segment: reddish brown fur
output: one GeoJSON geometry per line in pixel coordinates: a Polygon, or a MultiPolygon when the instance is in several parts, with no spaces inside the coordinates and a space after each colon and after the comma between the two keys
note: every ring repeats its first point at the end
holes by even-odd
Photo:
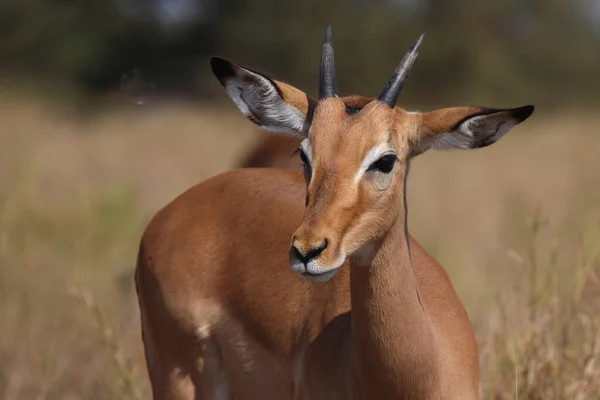
{"type": "MultiPolygon", "coordinates": [[[[351,398],[343,394],[352,392],[355,379],[350,375],[340,381],[335,380],[352,362],[347,339],[341,340],[339,328],[348,326],[350,305],[350,270],[347,262],[329,282],[316,284],[303,280],[289,270],[287,251],[293,231],[299,226],[303,215],[305,188],[301,174],[293,171],[249,169],[229,172],[199,184],[180,196],[159,212],[148,225],[141,244],[136,277],[143,322],[144,341],[154,398],[207,399],[201,393],[210,391],[212,377],[198,372],[197,363],[204,357],[202,347],[222,353],[226,363],[230,363],[229,374],[234,399],[293,399],[294,354],[311,342],[305,366],[323,366],[319,369],[307,368],[305,384],[309,392],[325,381],[334,382],[337,395],[325,398],[351,398]],[[196,339],[197,327],[204,325],[202,299],[217,299],[230,317],[212,327],[214,335],[208,344],[196,339]],[[234,352],[250,340],[257,345],[259,357],[254,366],[272,362],[262,352],[275,354],[270,368],[280,371],[274,377],[256,367],[249,375],[234,352]],[[263,388],[272,388],[272,396],[263,396],[263,388]],[[237,333],[239,325],[246,329],[242,336],[237,333]]],[[[413,266],[424,304],[435,313],[435,317],[457,334],[454,349],[468,355],[468,361],[451,377],[468,376],[471,392],[476,393],[478,381],[477,347],[467,316],[443,268],[411,237],[413,266]]],[[[316,399],[305,393],[303,399],[316,399]]]]}
{"type": "Polygon", "coordinates": [[[294,151],[298,148],[301,140],[296,137],[292,137],[288,135],[268,133],[260,132],[264,136],[260,142],[238,163],[238,168],[255,168],[266,167],[295,170],[299,170],[303,167],[298,156],[293,156],[294,151]]]}
{"type": "Polygon", "coordinates": [[[304,208],[306,185],[300,172],[271,169],[241,169],[216,176],[188,190],[156,214],[145,231],[140,247],[136,276],[146,356],[155,399],[354,399],[441,398],[474,399],[478,397],[478,353],[475,337],[467,315],[443,268],[406,232],[404,184],[412,146],[423,136],[447,132],[459,121],[481,108],[457,108],[422,114],[387,107],[368,98],[327,99],[315,105],[302,91],[277,83],[287,103],[315,115],[308,136],[313,153],[312,177],[308,183],[309,206],[304,208]],[[304,280],[289,269],[288,251],[291,237],[299,249],[309,249],[327,237],[330,245],[318,258],[328,268],[343,254],[344,264],[329,281],[316,283],[304,280]],[[357,181],[355,175],[368,150],[381,143],[388,143],[400,160],[387,179],[371,175],[357,181]],[[359,114],[350,115],[345,111],[349,102],[365,107],[359,114]]]}
{"type": "MultiPolygon", "coordinates": [[[[238,164],[238,168],[255,168],[264,167],[294,170],[301,170],[302,165],[298,157],[292,155],[301,142],[300,138],[286,134],[275,134],[271,132],[265,132],[261,130],[262,138],[260,142],[248,152],[248,153],[238,164]]],[[[297,100],[301,99],[304,94],[297,89],[285,84],[287,86],[281,86],[284,97],[288,99],[296,99],[296,106],[304,112],[308,111],[308,102],[313,100],[309,98],[306,102],[297,100]]],[[[356,108],[362,108],[374,99],[370,97],[352,96],[347,96],[340,99],[349,107],[356,108]]],[[[275,81],[279,86],[283,82],[275,81]]]]}

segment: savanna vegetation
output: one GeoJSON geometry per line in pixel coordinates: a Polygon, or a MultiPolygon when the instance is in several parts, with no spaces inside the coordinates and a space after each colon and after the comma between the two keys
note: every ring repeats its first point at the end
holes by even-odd
{"type": "MultiPolygon", "coordinates": [[[[61,116],[27,99],[1,102],[0,193],[0,395],[1,399],[143,399],[149,394],[139,330],[138,312],[132,276],[139,238],[146,223],[156,210],[187,188],[209,176],[232,167],[260,135],[236,111],[203,105],[105,113],[92,122],[61,116]]],[[[415,161],[409,183],[409,225],[412,232],[447,268],[476,328],[481,352],[482,396],[487,399],[593,399],[600,395],[598,310],[600,306],[600,160],[599,118],[589,115],[545,115],[540,113],[493,147],[469,152],[432,152],[415,161]]]]}
{"type": "Polygon", "coordinates": [[[534,116],[496,145],[472,152],[431,152],[414,161],[409,182],[409,230],[446,267],[476,329],[481,357],[481,398],[486,399],[600,399],[600,119],[597,115],[600,59],[600,10],[593,0],[510,0],[499,2],[415,0],[340,1],[156,0],[3,0],[0,13],[0,398],[8,400],[145,399],[149,397],[133,278],[137,247],[144,227],[157,210],[193,184],[236,165],[261,135],[235,110],[208,69],[208,55],[219,54],[315,93],[319,52],[326,22],[332,21],[340,93],[377,94],[404,51],[423,30],[429,32],[399,104],[424,109],[454,105],[511,107],[531,103],[537,106],[534,116]]]}

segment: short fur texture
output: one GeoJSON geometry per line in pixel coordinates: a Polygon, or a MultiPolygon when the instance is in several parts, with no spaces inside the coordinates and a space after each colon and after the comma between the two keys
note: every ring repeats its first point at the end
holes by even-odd
{"type": "Polygon", "coordinates": [[[157,213],[143,235],[135,273],[146,356],[154,399],[474,399],[478,399],[478,355],[476,341],[469,319],[444,270],[407,232],[406,182],[411,158],[429,149],[461,149],[485,147],[495,142],[534,112],[531,106],[497,111],[474,107],[455,107],[424,113],[409,112],[366,97],[328,97],[317,103],[298,89],[222,59],[212,59],[213,70],[239,109],[253,122],[266,129],[289,132],[302,139],[307,162],[304,184],[299,173],[272,169],[242,169],[216,176],[190,189],[157,213]],[[396,158],[390,170],[377,167],[381,157],[392,154],[396,158]]]}

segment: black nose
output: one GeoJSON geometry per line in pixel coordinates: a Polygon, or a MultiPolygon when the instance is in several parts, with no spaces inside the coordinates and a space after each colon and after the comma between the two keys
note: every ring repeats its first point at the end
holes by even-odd
{"type": "Polygon", "coordinates": [[[327,247],[328,243],[328,239],[324,239],[324,241],[318,246],[308,250],[305,254],[296,247],[295,244],[292,244],[291,249],[292,254],[299,260],[303,263],[307,264],[313,259],[320,255],[327,247]]]}

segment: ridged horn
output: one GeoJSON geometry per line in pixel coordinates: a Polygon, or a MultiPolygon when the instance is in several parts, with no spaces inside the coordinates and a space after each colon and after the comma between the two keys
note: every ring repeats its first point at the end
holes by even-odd
{"type": "Polygon", "coordinates": [[[391,108],[394,108],[409,73],[418,55],[418,49],[426,33],[423,33],[400,61],[392,76],[383,90],[378,99],[386,104],[391,108]]]}
{"type": "Polygon", "coordinates": [[[325,41],[322,47],[321,64],[319,74],[319,98],[322,99],[336,96],[336,82],[334,58],[334,53],[332,43],[332,33],[331,24],[327,24],[325,41]]]}

